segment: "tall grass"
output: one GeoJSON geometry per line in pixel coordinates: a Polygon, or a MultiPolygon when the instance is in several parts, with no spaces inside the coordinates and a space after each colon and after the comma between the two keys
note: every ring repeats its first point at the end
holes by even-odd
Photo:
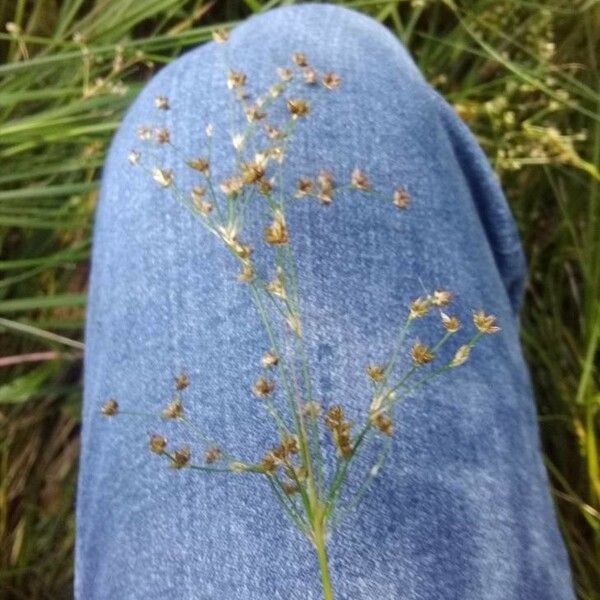
{"type": "MultiPolygon", "coordinates": [[[[78,448],[81,342],[92,220],[99,174],[107,145],[126,107],[152,72],[191,46],[206,41],[214,24],[230,23],[283,2],[204,2],[200,0],[0,0],[0,23],[13,23],[0,37],[0,465],[0,598],[70,598],[74,528],[73,504],[78,448]]],[[[523,319],[523,339],[536,386],[541,432],[561,526],[570,554],[580,599],[600,598],[600,474],[597,444],[600,395],[596,360],[600,335],[600,50],[600,9],[598,1],[551,0],[391,1],[357,0],[343,3],[365,12],[389,26],[410,48],[427,77],[443,93],[474,130],[500,176],[518,220],[530,262],[531,277],[523,319]]]]}

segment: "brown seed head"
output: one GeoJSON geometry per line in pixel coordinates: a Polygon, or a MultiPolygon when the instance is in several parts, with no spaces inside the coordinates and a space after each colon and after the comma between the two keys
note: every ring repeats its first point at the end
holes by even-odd
{"type": "Polygon", "coordinates": [[[340,426],[344,419],[344,411],[342,405],[332,405],[328,410],[325,416],[325,423],[328,428],[332,430],[340,426]]]}
{"type": "Polygon", "coordinates": [[[212,464],[216,462],[221,459],[222,455],[222,451],[217,447],[211,447],[206,450],[204,456],[205,463],[212,464]]]}
{"type": "Polygon", "coordinates": [[[258,106],[249,106],[245,108],[245,114],[247,119],[250,123],[258,121],[266,117],[266,112],[261,110],[258,106]]]}
{"type": "Polygon", "coordinates": [[[282,440],[282,446],[288,454],[297,454],[299,451],[299,444],[298,437],[294,435],[289,436],[285,436],[282,440]]]}
{"type": "Polygon", "coordinates": [[[316,84],[317,80],[317,72],[311,67],[305,67],[302,72],[303,78],[305,83],[309,85],[313,85],[316,84]]]}
{"type": "Polygon", "coordinates": [[[186,446],[179,449],[174,452],[171,461],[171,466],[174,468],[182,468],[187,467],[189,463],[191,458],[191,452],[190,448],[186,446]]]}
{"type": "Polygon", "coordinates": [[[479,310],[474,313],[473,317],[473,321],[477,329],[482,333],[487,334],[491,334],[499,332],[501,329],[497,324],[495,315],[486,315],[483,310],[479,310]]]}
{"type": "Polygon", "coordinates": [[[278,76],[282,81],[287,82],[291,80],[293,76],[293,74],[292,69],[279,67],[278,69],[277,67],[277,74],[278,76]]]}
{"type": "Polygon", "coordinates": [[[297,66],[304,67],[308,66],[308,62],[307,58],[305,54],[300,52],[294,52],[292,55],[292,59],[293,61],[297,66]]]}
{"type": "Polygon", "coordinates": [[[149,440],[149,447],[152,452],[160,455],[164,453],[167,446],[167,439],[161,435],[155,434],[151,434],[149,440]]]}
{"type": "Polygon", "coordinates": [[[268,453],[264,455],[259,466],[262,472],[268,475],[273,475],[276,473],[278,466],[277,460],[272,452],[268,452],[268,453]]]}
{"type": "Polygon", "coordinates": [[[309,104],[304,100],[299,98],[291,98],[287,100],[286,106],[288,110],[292,116],[292,118],[298,118],[307,116],[309,114],[310,110],[309,104]]]}
{"type": "Polygon", "coordinates": [[[266,243],[273,245],[282,245],[288,243],[288,231],[283,214],[279,211],[275,213],[273,222],[265,229],[264,236],[266,243]]]}
{"type": "Polygon", "coordinates": [[[245,85],[247,80],[246,74],[242,72],[230,71],[227,78],[227,87],[230,89],[239,88],[245,85]]]}
{"type": "Polygon", "coordinates": [[[212,38],[214,42],[221,44],[221,43],[225,43],[229,39],[230,35],[226,30],[220,29],[221,30],[216,30],[212,32],[212,38]]]}
{"type": "Polygon", "coordinates": [[[162,187],[169,187],[173,185],[174,181],[174,174],[173,170],[167,169],[154,168],[153,173],[153,179],[162,187]]]}
{"type": "Polygon", "coordinates": [[[148,141],[152,139],[152,131],[149,127],[143,126],[141,126],[137,128],[137,135],[140,140],[144,141],[148,141]]]}
{"type": "Polygon", "coordinates": [[[114,399],[110,398],[102,405],[101,409],[101,413],[103,416],[110,417],[117,415],[119,411],[119,406],[118,402],[114,399]]]}
{"type": "Polygon", "coordinates": [[[351,177],[351,185],[355,188],[364,191],[368,191],[372,188],[367,177],[359,168],[353,170],[351,177]]]}
{"type": "Polygon", "coordinates": [[[261,366],[264,368],[270,368],[276,366],[279,362],[279,357],[273,352],[269,350],[262,356],[261,361],[261,366]]]}
{"type": "Polygon", "coordinates": [[[445,306],[451,303],[454,296],[452,292],[448,290],[435,290],[432,295],[431,301],[434,305],[439,306],[445,306]]]}
{"type": "Polygon", "coordinates": [[[165,144],[170,142],[170,131],[165,128],[155,128],[155,139],[156,143],[161,144],[165,144]]]}
{"type": "Polygon", "coordinates": [[[379,383],[384,380],[385,374],[385,367],[382,365],[369,365],[366,369],[367,374],[372,381],[379,383]]]}
{"type": "Polygon", "coordinates": [[[175,384],[176,390],[180,391],[185,389],[189,386],[190,382],[189,378],[186,373],[181,373],[175,377],[175,384]]]}
{"type": "Polygon", "coordinates": [[[237,196],[242,190],[244,185],[244,181],[243,177],[239,176],[235,176],[223,181],[219,185],[220,190],[227,196],[232,197],[237,196]]]}
{"type": "Polygon", "coordinates": [[[421,366],[429,363],[434,360],[434,355],[429,348],[425,345],[417,341],[413,346],[411,350],[411,354],[413,361],[416,366],[421,366]]]}
{"type": "Polygon", "coordinates": [[[160,110],[169,110],[170,108],[169,99],[165,96],[160,95],[155,97],[155,107],[160,110]]]}
{"type": "Polygon", "coordinates": [[[390,417],[382,413],[376,413],[372,418],[372,422],[375,427],[382,433],[387,436],[392,436],[394,431],[394,426],[392,421],[390,417]]]}
{"type": "Polygon", "coordinates": [[[456,333],[460,328],[460,322],[458,318],[454,316],[450,316],[442,312],[441,314],[442,324],[445,329],[450,333],[456,333]]]}
{"type": "Polygon", "coordinates": [[[410,197],[406,189],[402,187],[398,187],[394,192],[393,197],[393,204],[400,209],[405,209],[409,207],[410,201],[410,197]]]}
{"type": "Polygon", "coordinates": [[[273,139],[282,139],[285,137],[285,133],[280,129],[268,124],[265,124],[265,131],[268,138],[273,139]]]}
{"type": "Polygon", "coordinates": [[[310,178],[306,177],[301,177],[298,182],[297,191],[294,197],[300,198],[305,197],[313,193],[314,189],[314,183],[310,178]]]}
{"type": "Polygon", "coordinates": [[[282,483],[282,487],[285,494],[289,496],[296,494],[299,490],[298,485],[294,482],[286,481],[282,483]]]}
{"type": "Polygon", "coordinates": [[[328,72],[322,77],[322,82],[325,87],[330,90],[334,90],[340,87],[342,81],[340,77],[336,74],[332,72],[328,72]]]}
{"type": "Polygon", "coordinates": [[[208,176],[210,168],[209,162],[207,158],[203,157],[197,157],[199,158],[189,160],[187,163],[188,166],[193,169],[202,173],[203,175],[208,176]]]}
{"type": "Polygon", "coordinates": [[[168,419],[178,419],[182,417],[184,412],[182,403],[180,397],[176,397],[163,409],[162,414],[163,418],[168,419]]]}
{"type": "Polygon", "coordinates": [[[410,309],[409,318],[412,319],[420,318],[428,314],[431,304],[430,300],[426,298],[419,297],[412,302],[410,309]]]}
{"type": "Polygon", "coordinates": [[[263,166],[256,162],[249,162],[247,163],[242,163],[241,167],[242,171],[242,177],[245,184],[253,184],[258,182],[262,179],[265,174],[265,170],[263,166]]]}
{"type": "Polygon", "coordinates": [[[255,383],[253,389],[254,394],[259,397],[266,397],[270,395],[273,391],[275,387],[275,383],[272,381],[264,377],[260,377],[255,383]]]}
{"type": "Polygon", "coordinates": [[[248,283],[252,282],[255,278],[255,270],[251,262],[246,262],[242,268],[242,272],[238,276],[238,280],[241,282],[248,283]]]}

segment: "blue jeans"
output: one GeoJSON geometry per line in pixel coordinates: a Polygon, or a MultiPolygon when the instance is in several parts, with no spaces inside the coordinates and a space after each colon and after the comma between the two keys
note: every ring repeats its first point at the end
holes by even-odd
{"type": "MultiPolygon", "coordinates": [[[[340,181],[360,166],[380,189],[391,190],[400,183],[411,193],[411,208],[401,213],[383,202],[344,193],[326,208],[313,201],[297,204],[288,219],[299,268],[306,341],[315,375],[316,396],[326,405],[341,401],[358,415],[367,412],[369,391],[363,365],[387,355],[410,301],[426,289],[449,288],[455,292],[459,315],[468,323],[472,309],[482,307],[497,315],[503,333],[482,341],[469,362],[397,407],[393,446],[385,467],[362,505],[329,543],[334,588],[339,599],[567,600],[574,597],[566,553],[558,530],[541,456],[530,381],[518,338],[518,315],[526,266],[514,221],[494,175],[475,140],[445,101],[427,84],[406,51],[384,27],[364,16],[328,4],[281,8],[249,19],[235,30],[226,48],[210,43],[193,50],[160,71],[135,100],[116,135],[106,163],[97,217],[87,325],[83,441],[77,512],[76,595],[80,600],[119,599],[319,600],[322,594],[314,552],[287,520],[263,479],[246,475],[204,475],[184,469],[173,470],[146,449],[148,432],[164,433],[173,444],[187,442],[187,432],[175,423],[131,418],[102,419],[98,409],[107,397],[116,397],[124,408],[158,413],[172,396],[172,376],[186,370],[192,383],[185,401],[192,418],[226,445],[253,461],[276,441],[273,426],[250,392],[266,340],[245,286],[237,282],[234,258],[145,173],[126,164],[129,150],[140,146],[135,129],[161,121],[189,157],[201,153],[205,125],[214,124],[213,167],[217,181],[230,175],[229,103],[221,52],[226,51],[232,68],[248,73],[249,89],[261,91],[273,82],[276,66],[289,64],[292,51],[303,51],[317,68],[340,73],[343,87],[320,101],[297,132],[289,152],[287,185],[293,190],[297,177],[328,168],[340,181]],[[172,109],[159,114],[153,103],[157,95],[169,96],[172,109]]],[[[166,166],[177,166],[178,184],[187,190],[195,181],[171,147],[161,147],[166,166]]],[[[421,340],[437,339],[437,324],[424,320],[417,331],[421,340]]]]}

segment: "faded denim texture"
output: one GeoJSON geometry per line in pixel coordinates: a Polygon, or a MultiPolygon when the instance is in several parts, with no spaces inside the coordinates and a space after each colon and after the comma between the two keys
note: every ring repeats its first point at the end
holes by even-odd
{"type": "MultiPolygon", "coordinates": [[[[329,543],[334,588],[340,600],[568,600],[574,598],[565,550],[557,527],[541,457],[529,376],[519,346],[517,316],[526,271],[519,239],[508,205],[477,143],[449,106],[429,87],[403,47],[378,23],[354,12],[328,5],[281,8],[250,19],[234,31],[228,46],[230,66],[248,73],[250,91],[261,91],[273,81],[276,66],[289,64],[292,51],[304,51],[317,69],[338,71],[344,85],[315,104],[313,114],[297,128],[287,165],[289,190],[298,177],[329,168],[341,181],[357,166],[365,169],[377,188],[391,192],[398,183],[407,187],[413,199],[409,210],[402,212],[378,200],[354,194],[338,196],[328,208],[314,201],[297,202],[289,213],[288,223],[299,265],[305,335],[315,372],[316,396],[326,404],[342,402],[360,415],[367,410],[370,393],[363,366],[387,355],[410,301],[426,288],[446,287],[456,292],[457,312],[468,324],[472,309],[483,307],[498,316],[503,333],[483,340],[469,362],[396,408],[396,435],[387,463],[362,506],[329,543]]],[[[249,392],[258,372],[257,361],[268,345],[245,286],[235,280],[237,265],[216,240],[145,173],[127,164],[128,150],[141,147],[135,133],[138,125],[166,124],[177,144],[191,156],[203,153],[203,127],[215,124],[214,167],[217,181],[229,175],[231,149],[222,132],[229,130],[228,99],[220,48],[211,42],[184,55],[159,72],[137,98],[116,135],[106,165],[97,217],[86,341],[84,427],[78,502],[76,593],[78,599],[318,600],[321,596],[317,562],[310,548],[286,519],[265,482],[255,476],[208,476],[184,470],[174,471],[147,450],[147,432],[162,432],[175,444],[189,439],[178,424],[132,418],[102,419],[98,408],[107,397],[116,397],[125,409],[157,411],[172,397],[172,375],[186,369],[193,383],[185,399],[191,416],[227,446],[254,460],[276,440],[274,426],[249,392]],[[172,110],[160,113],[153,107],[156,94],[170,97],[172,110]]],[[[169,148],[160,149],[184,189],[198,181],[169,148]]],[[[414,337],[430,343],[439,339],[436,319],[417,323],[414,337]]]]}

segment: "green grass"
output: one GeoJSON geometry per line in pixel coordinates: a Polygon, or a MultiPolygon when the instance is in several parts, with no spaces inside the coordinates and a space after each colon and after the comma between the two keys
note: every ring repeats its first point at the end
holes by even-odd
{"type": "MultiPolygon", "coordinates": [[[[0,0],[0,22],[15,22],[22,33],[0,33],[0,497],[0,598],[70,598],[74,528],[73,499],[77,462],[81,383],[81,341],[92,222],[99,172],[108,143],[126,107],[156,67],[168,62],[187,48],[206,41],[215,24],[232,23],[282,1],[204,2],[200,0],[0,0]]],[[[429,80],[449,99],[475,132],[501,178],[518,221],[530,263],[531,277],[523,319],[523,340],[536,387],[540,427],[561,526],[570,554],[580,599],[600,598],[600,474],[597,443],[600,397],[597,363],[600,328],[600,103],[600,4],[594,0],[474,0],[459,2],[432,0],[423,2],[358,0],[344,2],[381,20],[408,45],[429,80]]]]}

